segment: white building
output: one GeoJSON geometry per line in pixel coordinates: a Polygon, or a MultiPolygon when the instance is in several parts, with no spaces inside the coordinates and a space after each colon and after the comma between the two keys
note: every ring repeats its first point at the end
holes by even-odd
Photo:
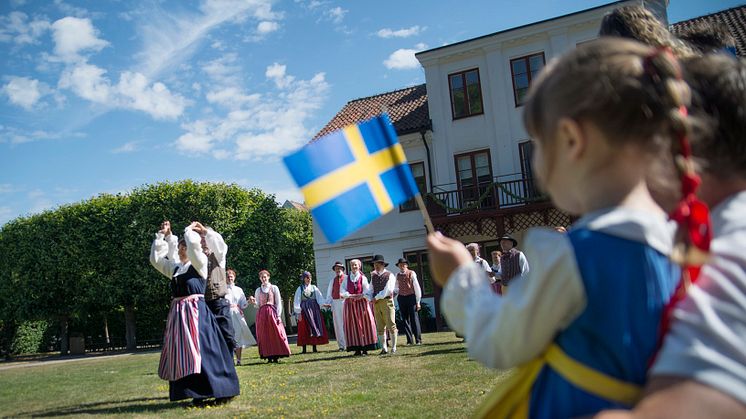
{"type": "MultiPolygon", "coordinates": [[[[489,252],[497,247],[497,238],[509,233],[520,242],[526,229],[540,225],[570,225],[571,218],[553,207],[537,190],[531,176],[531,144],[522,124],[521,103],[531,81],[549,60],[582,43],[596,38],[602,17],[614,8],[627,4],[644,4],[665,21],[667,0],[639,1],[618,2],[499,32],[418,53],[417,58],[425,70],[426,84],[349,102],[317,136],[377,115],[384,108],[389,112],[418,184],[426,196],[428,209],[437,230],[465,242],[479,242],[482,246],[482,256],[489,260],[489,252]]],[[[393,265],[400,256],[407,258],[423,284],[423,301],[438,312],[437,301],[439,291],[429,279],[423,218],[413,205],[404,205],[338,243],[329,244],[314,224],[314,247],[319,285],[324,289],[332,275],[331,267],[336,260],[345,263],[354,258],[371,259],[374,254],[381,254],[389,262],[392,273],[399,271],[393,265]]]]}

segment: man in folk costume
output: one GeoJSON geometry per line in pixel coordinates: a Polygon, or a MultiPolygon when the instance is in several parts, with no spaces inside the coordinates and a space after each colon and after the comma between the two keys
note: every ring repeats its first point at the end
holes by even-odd
{"type": "Polygon", "coordinates": [[[202,249],[207,257],[207,282],[205,290],[205,302],[214,315],[230,352],[232,355],[236,347],[236,342],[232,323],[230,303],[225,297],[228,293],[225,268],[228,247],[220,234],[198,222],[193,222],[189,227],[199,234],[201,238],[202,249]]]}
{"type": "MultiPolygon", "coordinates": [[[[529,265],[524,253],[516,249],[518,241],[507,234],[499,239],[499,243],[502,249],[502,255],[500,261],[499,270],[495,274],[503,287],[507,287],[508,283],[515,278],[523,276],[529,272],[529,265]]],[[[505,292],[505,288],[501,291],[505,292]]]]}
{"type": "Polygon", "coordinates": [[[408,268],[408,262],[405,258],[400,258],[396,265],[400,270],[396,277],[395,294],[398,295],[397,300],[401,316],[405,329],[408,345],[416,344],[421,345],[421,332],[418,312],[420,311],[421,290],[416,273],[408,268]]]}
{"type": "Polygon", "coordinates": [[[374,298],[374,314],[376,322],[378,338],[381,343],[382,347],[381,355],[389,353],[384,332],[388,331],[392,344],[391,354],[396,353],[397,337],[397,329],[395,321],[395,311],[393,299],[395,293],[396,283],[396,277],[384,267],[388,266],[382,255],[375,255],[373,260],[374,270],[371,274],[372,290],[374,298]]]}
{"type": "Polygon", "coordinates": [[[344,301],[340,294],[340,289],[346,278],[344,265],[340,261],[336,261],[332,268],[335,273],[335,277],[329,282],[327,293],[327,307],[331,307],[335,334],[338,346],[340,351],[346,351],[346,344],[344,328],[344,317],[343,313],[344,301]]]}

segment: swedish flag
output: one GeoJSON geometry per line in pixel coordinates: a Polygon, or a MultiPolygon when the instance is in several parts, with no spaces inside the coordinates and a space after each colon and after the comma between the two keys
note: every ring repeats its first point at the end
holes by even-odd
{"type": "Polygon", "coordinates": [[[371,222],[419,193],[402,147],[398,142],[395,131],[388,117],[384,114],[356,125],[351,125],[320,138],[284,158],[286,166],[305,197],[305,202],[327,239],[333,243],[371,222]]]}

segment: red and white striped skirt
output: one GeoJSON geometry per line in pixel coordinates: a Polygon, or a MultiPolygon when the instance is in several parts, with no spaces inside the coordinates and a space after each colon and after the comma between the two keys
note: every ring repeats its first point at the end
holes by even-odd
{"type": "Polygon", "coordinates": [[[199,312],[198,303],[203,294],[193,294],[188,296],[173,298],[171,304],[164,336],[163,345],[158,370],[159,378],[170,381],[175,381],[189,375],[201,373],[201,358],[199,339],[199,312]]]}
{"type": "Polygon", "coordinates": [[[372,345],[374,346],[378,341],[374,316],[370,304],[367,299],[346,299],[344,302],[343,314],[344,312],[344,327],[346,342],[348,350],[352,349],[368,347],[372,345]]]}

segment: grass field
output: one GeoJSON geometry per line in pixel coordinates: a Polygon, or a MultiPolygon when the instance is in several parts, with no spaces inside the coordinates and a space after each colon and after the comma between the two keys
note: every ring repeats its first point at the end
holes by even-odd
{"type": "MultiPolygon", "coordinates": [[[[189,407],[189,401],[171,403],[168,399],[168,383],[157,377],[158,353],[151,353],[12,368],[0,370],[0,416],[44,416],[84,415],[140,417],[145,416],[296,417],[467,417],[491,389],[507,375],[503,372],[490,370],[467,358],[463,342],[451,333],[424,334],[422,346],[400,346],[396,355],[355,357],[337,351],[335,342],[319,348],[320,353],[290,356],[271,366],[260,360],[255,347],[244,351],[243,366],[237,367],[242,394],[226,406],[199,408],[189,407]]],[[[294,352],[300,353],[300,348],[292,346],[294,352]]]]}

